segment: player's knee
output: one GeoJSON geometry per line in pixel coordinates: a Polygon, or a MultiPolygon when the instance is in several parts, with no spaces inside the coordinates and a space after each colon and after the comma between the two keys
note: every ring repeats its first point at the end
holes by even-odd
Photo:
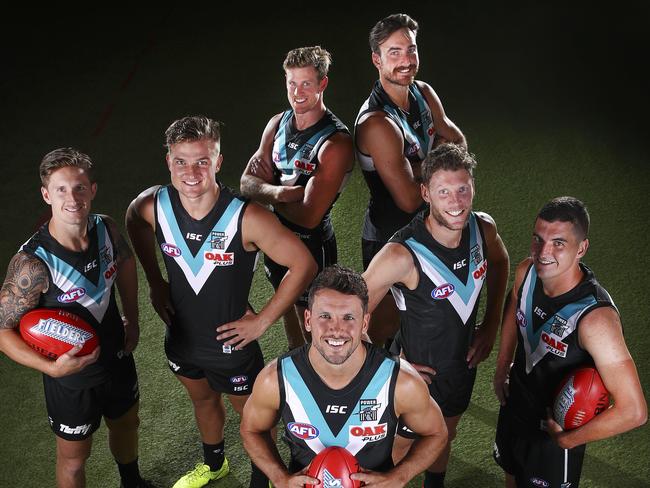
{"type": "Polygon", "coordinates": [[[110,431],[134,431],[138,429],[140,424],[140,419],[138,413],[138,405],[136,404],[120,417],[113,419],[105,418],[105,422],[110,431]]]}

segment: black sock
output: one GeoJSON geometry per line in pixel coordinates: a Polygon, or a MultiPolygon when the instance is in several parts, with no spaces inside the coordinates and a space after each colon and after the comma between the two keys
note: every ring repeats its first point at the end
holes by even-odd
{"type": "Polygon", "coordinates": [[[117,464],[122,485],[125,488],[137,488],[137,487],[141,480],[138,464],[138,458],[132,462],[127,464],[122,464],[116,461],[117,464]]]}
{"type": "Polygon", "coordinates": [[[251,476],[249,488],[268,488],[269,485],[269,481],[267,477],[255,464],[251,462],[251,476]]]}
{"type": "Polygon", "coordinates": [[[224,453],[224,441],[220,442],[220,443],[212,445],[203,443],[204,463],[210,467],[211,471],[218,471],[222,466],[225,458],[224,453]]]}
{"type": "Polygon", "coordinates": [[[424,481],[423,488],[444,488],[444,480],[446,473],[446,471],[440,473],[436,473],[425,471],[425,476],[424,481]]]}

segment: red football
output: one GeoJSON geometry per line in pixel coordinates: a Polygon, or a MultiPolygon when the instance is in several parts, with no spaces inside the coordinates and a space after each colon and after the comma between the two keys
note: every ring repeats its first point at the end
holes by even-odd
{"type": "Polygon", "coordinates": [[[359,465],[355,457],[343,447],[331,446],[320,452],[312,461],[309,466],[307,474],[320,480],[322,484],[318,485],[305,484],[305,487],[311,487],[326,488],[330,487],[353,488],[361,487],[360,481],[350,479],[350,474],[359,472],[359,465]]]}
{"type": "Polygon", "coordinates": [[[570,430],[581,426],[609,407],[610,400],[609,395],[597,370],[591,367],[583,367],[575,370],[565,377],[557,391],[553,406],[554,419],[564,430],[570,430]]]}
{"type": "Polygon", "coordinates": [[[84,343],[83,348],[76,355],[81,356],[92,353],[98,345],[98,338],[93,328],[84,320],[75,314],[61,309],[45,308],[38,308],[26,313],[21,319],[19,327],[20,334],[25,342],[38,352],[48,358],[55,359],[60,355],[65,353],[78,344],[84,343]]]}

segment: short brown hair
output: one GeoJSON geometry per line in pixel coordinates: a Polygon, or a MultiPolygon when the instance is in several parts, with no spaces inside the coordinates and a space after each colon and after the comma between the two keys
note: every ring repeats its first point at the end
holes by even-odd
{"type": "Polygon", "coordinates": [[[95,183],[93,171],[93,164],[89,156],[73,148],[68,147],[66,148],[58,148],[48,153],[43,157],[39,167],[39,174],[42,186],[47,187],[51,174],[57,170],[64,167],[74,167],[82,169],[88,176],[91,183],[95,183]]]}
{"type": "Polygon", "coordinates": [[[370,32],[369,39],[370,48],[373,53],[380,54],[379,44],[381,44],[396,31],[405,28],[410,29],[416,36],[419,27],[418,22],[406,14],[401,13],[399,14],[393,14],[381,20],[374,25],[370,32]]]}
{"type": "Polygon", "coordinates": [[[422,163],[421,169],[422,181],[427,186],[431,178],[434,173],[439,170],[456,171],[465,169],[473,178],[473,172],[477,164],[473,154],[470,153],[463,147],[453,143],[444,143],[430,151],[422,163]]]}
{"type": "Polygon", "coordinates": [[[165,132],[165,145],[169,151],[171,145],[183,142],[190,142],[205,139],[213,141],[218,144],[220,143],[220,133],[221,123],[205,116],[187,116],[173,122],[165,132]]]}
{"type": "Polygon", "coordinates": [[[332,62],[331,54],[326,50],[317,45],[312,47],[303,47],[294,49],[288,52],[283,64],[283,68],[285,71],[289,68],[300,68],[313,66],[318,73],[319,80],[322,80],[328,73],[329,68],[332,62]]]}
{"type": "Polygon", "coordinates": [[[327,289],[333,290],[346,295],[356,296],[361,301],[364,315],[368,311],[368,291],[366,283],[361,274],[351,269],[337,265],[333,265],[325,268],[314,280],[310,288],[308,296],[308,309],[312,310],[314,300],[316,293],[322,290],[327,289]]]}

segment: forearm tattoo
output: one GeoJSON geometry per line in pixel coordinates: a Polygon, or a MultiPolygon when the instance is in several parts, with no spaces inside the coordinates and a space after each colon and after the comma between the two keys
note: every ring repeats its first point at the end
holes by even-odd
{"type": "Polygon", "coordinates": [[[41,293],[47,290],[49,282],[48,273],[43,263],[36,258],[23,252],[19,252],[12,259],[9,265],[5,281],[0,291],[0,329],[15,328],[24,314],[38,304],[41,293]]]}

